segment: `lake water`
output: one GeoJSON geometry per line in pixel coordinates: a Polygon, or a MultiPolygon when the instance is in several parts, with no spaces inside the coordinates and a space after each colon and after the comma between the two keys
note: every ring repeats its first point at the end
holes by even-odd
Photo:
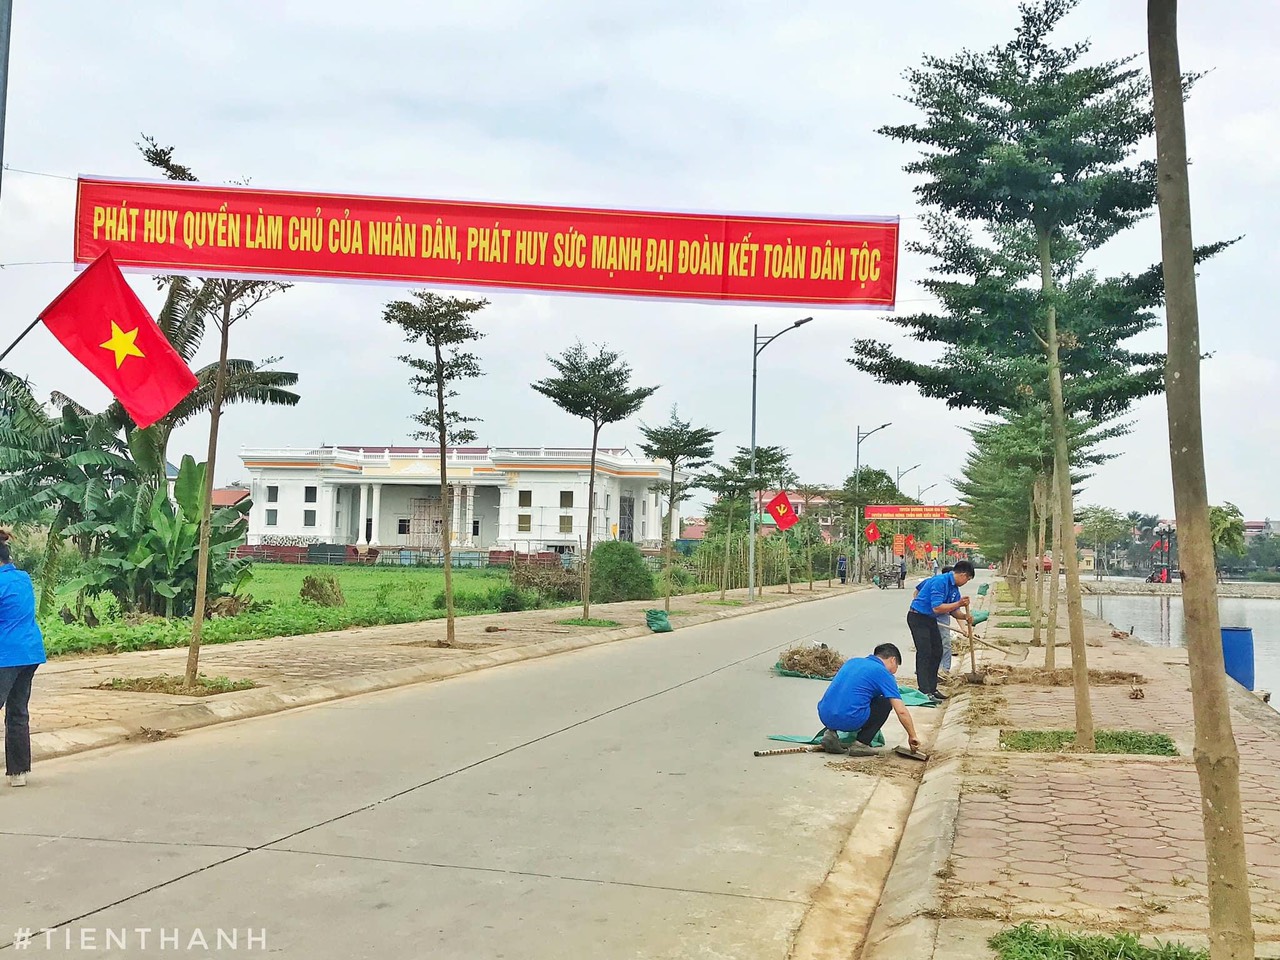
{"type": "MultiPolygon", "coordinates": [[[[1136,639],[1155,646],[1185,646],[1181,596],[1087,596],[1083,598],[1086,610],[1113,624],[1118,630],[1131,631],[1136,639]]],[[[1255,665],[1255,687],[1280,695],[1280,599],[1255,599],[1223,598],[1218,601],[1221,626],[1245,626],[1253,629],[1255,665]]]]}

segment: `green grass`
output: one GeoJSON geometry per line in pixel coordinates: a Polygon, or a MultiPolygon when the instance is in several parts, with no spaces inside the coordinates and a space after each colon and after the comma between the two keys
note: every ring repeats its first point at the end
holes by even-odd
{"type": "Polygon", "coordinates": [[[1009,621],[999,621],[994,625],[998,628],[1010,628],[1029,629],[1033,626],[1030,620],[1013,620],[1009,621]]]}
{"type": "Polygon", "coordinates": [[[745,601],[729,599],[725,600],[700,600],[695,602],[708,605],[723,606],[743,606],[745,601]]]}
{"type": "Polygon", "coordinates": [[[1132,934],[1125,933],[1109,936],[1074,933],[1028,923],[1004,931],[988,940],[1000,960],[1208,960],[1208,953],[1175,943],[1159,943],[1154,947],[1143,946],[1132,934]]]}
{"type": "MultiPolygon", "coordinates": [[[[202,642],[215,644],[282,636],[298,636],[353,627],[426,621],[443,617],[445,612],[434,605],[443,590],[443,570],[430,568],[382,568],[272,564],[257,564],[245,591],[268,606],[235,617],[206,620],[202,642]],[[298,594],[305,576],[325,572],[334,573],[347,601],[342,607],[324,608],[302,601],[298,594]]],[[[104,622],[95,629],[80,623],[68,625],[53,616],[42,626],[49,655],[169,648],[187,645],[190,637],[190,620],[151,619],[137,624],[107,618],[113,606],[105,600],[90,602],[104,622]]],[[[464,570],[454,572],[455,601],[458,615],[499,611],[491,598],[509,584],[506,571],[464,570]]]]}
{"type": "Polygon", "coordinates": [[[113,678],[98,685],[98,689],[135,692],[153,692],[183,695],[205,696],[250,689],[257,686],[251,679],[232,680],[224,676],[210,678],[199,674],[193,687],[188,687],[183,676],[162,675],[153,677],[123,678],[113,678]]]}
{"type": "Polygon", "coordinates": [[[1030,611],[1027,609],[1012,609],[1014,610],[1000,611],[1001,615],[1018,618],[1030,618],[1030,611]]]}
{"type": "Polygon", "coordinates": [[[600,619],[594,618],[584,619],[580,617],[555,621],[558,624],[576,626],[608,628],[619,627],[621,624],[617,621],[606,619],[600,619]]]}
{"type": "MultiPolygon", "coordinates": [[[[1165,734],[1130,731],[1112,731],[1100,730],[1095,733],[1096,753],[1161,756],[1178,756],[1178,751],[1172,740],[1165,734]]],[[[1059,730],[1003,730],[1000,736],[1001,748],[1020,752],[1051,753],[1059,752],[1074,743],[1075,731],[1059,730]]]]}

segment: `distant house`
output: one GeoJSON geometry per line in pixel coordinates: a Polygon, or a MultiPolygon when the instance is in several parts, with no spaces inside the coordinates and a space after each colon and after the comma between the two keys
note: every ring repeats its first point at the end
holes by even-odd
{"type": "Polygon", "coordinates": [[[212,505],[215,509],[234,506],[251,496],[249,489],[242,487],[228,487],[214,490],[212,496],[212,505]]]}
{"type": "Polygon", "coordinates": [[[680,539],[685,540],[700,541],[705,538],[707,526],[707,521],[703,518],[689,518],[683,522],[682,526],[680,539]]]}

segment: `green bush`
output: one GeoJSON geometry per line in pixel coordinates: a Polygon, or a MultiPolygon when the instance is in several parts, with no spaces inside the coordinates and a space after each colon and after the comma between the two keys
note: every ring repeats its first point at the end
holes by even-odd
{"type": "Polygon", "coordinates": [[[1256,571],[1248,574],[1248,580],[1252,582],[1271,583],[1275,583],[1280,582],[1280,572],[1272,571],[1256,571]]]}
{"type": "Polygon", "coordinates": [[[634,544],[621,541],[614,541],[599,545],[593,551],[591,559],[591,602],[602,603],[653,598],[656,592],[654,576],[648,568],[642,555],[634,544]]]}

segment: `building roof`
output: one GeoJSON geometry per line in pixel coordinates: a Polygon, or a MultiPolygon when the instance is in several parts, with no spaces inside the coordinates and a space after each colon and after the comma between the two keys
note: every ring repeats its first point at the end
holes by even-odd
{"type": "Polygon", "coordinates": [[[248,498],[251,493],[246,488],[234,488],[213,489],[212,496],[212,507],[219,508],[233,506],[248,498]]]}

